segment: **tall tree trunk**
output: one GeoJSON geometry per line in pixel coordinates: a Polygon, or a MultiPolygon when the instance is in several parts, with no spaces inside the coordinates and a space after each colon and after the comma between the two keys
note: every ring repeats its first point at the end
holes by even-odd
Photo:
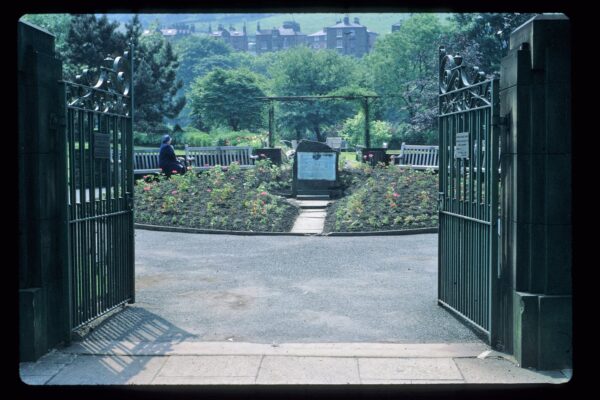
{"type": "Polygon", "coordinates": [[[322,142],[324,142],[324,139],[320,130],[320,128],[318,124],[314,126],[314,131],[317,137],[317,141],[322,142]]]}

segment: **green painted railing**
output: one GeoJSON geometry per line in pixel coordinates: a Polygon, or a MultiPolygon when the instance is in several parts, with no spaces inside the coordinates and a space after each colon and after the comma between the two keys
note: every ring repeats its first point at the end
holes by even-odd
{"type": "Polygon", "coordinates": [[[495,327],[493,319],[495,303],[494,298],[498,257],[497,253],[498,239],[497,229],[498,209],[498,172],[499,138],[496,123],[498,116],[498,79],[486,79],[476,69],[473,80],[460,59],[449,56],[441,48],[440,61],[440,88],[438,121],[439,137],[439,247],[438,302],[464,320],[492,341],[495,327]]]}
{"type": "Polygon", "coordinates": [[[69,235],[70,313],[71,328],[76,329],[119,306],[134,299],[133,180],[132,156],[133,152],[132,117],[132,95],[130,81],[120,87],[118,79],[123,80],[123,73],[117,78],[119,72],[130,72],[125,57],[108,60],[97,84],[63,82],[66,133],[67,137],[67,162],[69,235]]]}

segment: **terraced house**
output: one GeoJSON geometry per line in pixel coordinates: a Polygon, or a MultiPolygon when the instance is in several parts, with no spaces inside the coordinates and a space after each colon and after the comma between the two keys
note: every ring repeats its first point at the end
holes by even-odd
{"type": "MultiPolygon", "coordinates": [[[[352,55],[357,57],[361,57],[373,49],[377,33],[368,30],[366,26],[361,25],[358,17],[355,17],[352,23],[347,15],[343,20],[332,26],[324,28],[324,32],[326,36],[326,48],[331,49],[335,49],[341,53],[347,55],[352,55]]],[[[318,31],[313,37],[313,49],[316,42],[320,43],[321,39],[314,40],[322,37],[318,31]]]]}
{"type": "Polygon", "coordinates": [[[284,22],[282,27],[263,30],[257,22],[256,41],[256,45],[255,49],[257,54],[272,51],[278,51],[283,50],[306,43],[306,35],[300,31],[300,26],[297,22],[291,21],[284,22]]]}
{"type": "Polygon", "coordinates": [[[248,51],[248,38],[246,32],[246,28],[245,24],[242,31],[237,31],[235,27],[231,26],[230,25],[229,29],[224,28],[220,23],[216,31],[212,31],[211,25],[209,25],[209,35],[212,37],[218,38],[224,41],[230,45],[237,51],[248,51]]]}

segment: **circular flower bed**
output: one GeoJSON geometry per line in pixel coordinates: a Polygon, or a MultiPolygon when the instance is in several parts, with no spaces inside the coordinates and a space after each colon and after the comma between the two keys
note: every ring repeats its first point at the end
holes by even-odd
{"type": "Polygon", "coordinates": [[[202,229],[210,229],[267,232],[289,232],[298,214],[298,209],[289,203],[282,197],[274,194],[291,186],[291,173],[288,168],[282,168],[275,166],[268,160],[256,162],[255,168],[244,170],[236,164],[232,164],[227,171],[222,171],[219,166],[198,174],[189,171],[183,175],[173,174],[170,179],[160,176],[149,175],[138,181],[135,187],[135,222],[141,224],[187,227],[202,229]]]}
{"type": "Polygon", "coordinates": [[[430,171],[423,171],[407,169],[402,169],[392,166],[386,167],[381,165],[373,168],[364,164],[360,168],[343,174],[342,178],[348,186],[345,196],[333,204],[328,211],[325,226],[324,232],[346,232],[400,230],[437,227],[438,221],[437,207],[438,175],[430,171]]]}

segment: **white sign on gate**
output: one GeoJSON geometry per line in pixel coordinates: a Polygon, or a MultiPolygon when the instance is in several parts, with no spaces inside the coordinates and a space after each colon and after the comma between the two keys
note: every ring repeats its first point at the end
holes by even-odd
{"type": "Polygon", "coordinates": [[[454,158],[469,159],[469,132],[460,132],[456,134],[456,144],[454,148],[454,158]]]}

